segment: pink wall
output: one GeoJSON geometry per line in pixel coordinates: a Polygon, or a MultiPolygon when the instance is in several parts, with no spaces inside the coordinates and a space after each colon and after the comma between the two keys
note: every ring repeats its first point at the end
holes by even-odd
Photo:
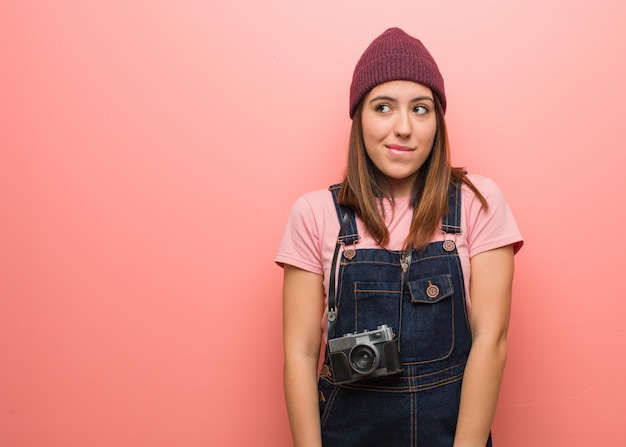
{"type": "Polygon", "coordinates": [[[289,208],[299,194],[337,180],[342,171],[348,130],[347,95],[352,68],[365,46],[386,27],[399,26],[420,37],[436,57],[446,80],[454,162],[494,178],[506,193],[527,241],[517,260],[509,360],[494,432],[499,446],[623,446],[626,409],[626,288],[623,249],[626,215],[619,194],[625,193],[626,7],[620,0],[545,0],[396,2],[320,0],[306,3],[283,0],[238,2],[66,1],[12,1],[0,5],[0,127],[0,445],[8,447],[61,446],[286,446],[290,444],[281,386],[280,271],[272,261],[289,208]]]}

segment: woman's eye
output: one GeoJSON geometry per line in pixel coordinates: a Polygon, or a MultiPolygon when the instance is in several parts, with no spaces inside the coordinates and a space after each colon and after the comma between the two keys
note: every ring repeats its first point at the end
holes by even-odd
{"type": "Polygon", "coordinates": [[[385,113],[390,111],[391,110],[389,106],[385,104],[381,104],[375,107],[377,111],[385,113]]]}
{"type": "Polygon", "coordinates": [[[420,115],[426,114],[428,112],[428,108],[424,106],[420,105],[414,108],[415,113],[419,114],[420,115]]]}

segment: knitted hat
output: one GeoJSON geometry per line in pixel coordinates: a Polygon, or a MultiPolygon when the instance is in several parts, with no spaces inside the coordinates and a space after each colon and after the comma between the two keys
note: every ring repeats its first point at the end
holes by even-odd
{"type": "Polygon", "coordinates": [[[374,40],[365,51],[356,65],[350,90],[350,117],[353,118],[359,104],[372,88],[382,83],[395,80],[405,80],[417,82],[430,88],[438,97],[445,113],[446,103],[443,78],[432,56],[419,40],[407,34],[399,28],[390,28],[374,40]]]}

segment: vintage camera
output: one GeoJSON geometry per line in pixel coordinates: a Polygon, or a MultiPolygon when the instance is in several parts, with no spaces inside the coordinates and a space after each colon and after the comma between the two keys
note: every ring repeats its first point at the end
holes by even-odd
{"type": "Polygon", "coordinates": [[[398,348],[398,339],[394,337],[392,329],[386,325],[381,325],[375,330],[365,331],[358,333],[348,333],[341,337],[328,340],[329,350],[329,357],[336,384],[344,384],[367,378],[395,374],[402,371],[398,348]]]}

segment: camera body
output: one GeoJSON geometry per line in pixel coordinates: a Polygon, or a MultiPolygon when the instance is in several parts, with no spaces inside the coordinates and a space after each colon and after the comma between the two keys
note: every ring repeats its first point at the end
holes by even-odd
{"type": "Polygon", "coordinates": [[[341,337],[328,340],[330,363],[333,371],[335,382],[339,384],[344,384],[367,378],[396,374],[402,371],[402,367],[399,356],[398,347],[398,339],[394,337],[392,329],[386,325],[381,325],[375,330],[346,334],[341,337]]]}

